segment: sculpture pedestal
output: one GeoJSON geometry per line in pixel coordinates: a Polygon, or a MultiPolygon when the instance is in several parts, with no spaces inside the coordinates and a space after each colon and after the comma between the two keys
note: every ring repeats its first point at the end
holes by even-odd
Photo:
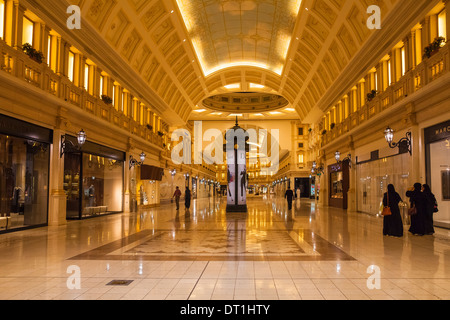
{"type": "Polygon", "coordinates": [[[229,212],[234,212],[232,213],[238,212],[245,213],[249,210],[247,210],[247,206],[246,204],[244,205],[227,205],[226,210],[227,214],[229,212]]]}

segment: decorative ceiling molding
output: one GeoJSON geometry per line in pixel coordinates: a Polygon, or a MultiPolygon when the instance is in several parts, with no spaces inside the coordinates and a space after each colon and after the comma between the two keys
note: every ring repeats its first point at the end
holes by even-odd
{"type": "Polygon", "coordinates": [[[368,16],[367,7],[375,1],[367,0],[208,0],[48,0],[44,2],[35,0],[22,0],[26,7],[37,14],[68,41],[86,55],[147,105],[152,106],[172,126],[184,126],[189,119],[197,119],[204,114],[193,112],[202,101],[215,94],[222,94],[226,85],[240,84],[240,89],[234,91],[255,91],[250,85],[265,86],[259,90],[284,97],[296,111],[296,118],[311,119],[310,115],[331,106],[372,67],[376,64],[395,42],[401,40],[413,24],[417,23],[438,0],[415,0],[413,7],[408,0],[376,0],[375,4],[381,8],[383,22],[381,30],[368,30],[366,23],[368,16]],[[203,41],[202,45],[213,51],[205,58],[209,68],[215,68],[216,64],[237,62],[234,58],[239,57],[254,66],[236,66],[220,70],[205,77],[194,46],[195,41],[203,41]],[[191,3],[191,9],[203,6],[198,12],[200,31],[186,26],[176,2],[191,3]],[[66,28],[67,7],[72,4],[79,4],[82,10],[82,29],[73,31],[66,28]],[[275,42],[281,34],[289,34],[289,50],[275,42]],[[298,4],[296,19],[289,13],[288,4],[298,4]],[[270,68],[254,67],[264,63],[270,68]],[[272,31],[266,26],[272,21],[272,31]],[[283,72],[276,73],[280,65],[283,72]]]}
{"type": "Polygon", "coordinates": [[[277,1],[269,0],[247,1],[223,0],[176,0],[187,30],[188,34],[196,53],[204,74],[206,77],[220,70],[232,67],[245,66],[252,66],[273,71],[278,75],[282,73],[302,0],[277,1]]]}
{"type": "Polygon", "coordinates": [[[228,93],[212,96],[202,101],[202,106],[209,109],[222,112],[235,113],[257,113],[274,111],[282,108],[286,108],[290,103],[284,98],[278,95],[264,93],[250,92],[241,93],[237,92],[238,93],[228,93]]]}

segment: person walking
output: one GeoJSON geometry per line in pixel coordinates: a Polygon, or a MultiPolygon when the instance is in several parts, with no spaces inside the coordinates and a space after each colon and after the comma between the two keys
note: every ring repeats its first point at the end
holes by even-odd
{"type": "Polygon", "coordinates": [[[399,204],[402,200],[399,194],[397,193],[393,184],[388,184],[387,191],[384,195],[383,200],[383,204],[385,207],[389,207],[391,211],[391,215],[384,216],[383,225],[383,235],[398,237],[403,237],[403,224],[399,208],[399,204]]]}
{"type": "Polygon", "coordinates": [[[431,190],[430,186],[428,184],[424,184],[422,187],[422,191],[425,197],[426,201],[425,227],[425,234],[427,235],[431,235],[435,233],[434,226],[433,218],[434,212],[438,211],[437,210],[437,202],[435,197],[431,190]]]}
{"type": "Polygon", "coordinates": [[[190,209],[191,199],[191,192],[189,188],[190,187],[186,187],[185,194],[185,206],[186,210],[189,210],[190,209]]]}
{"type": "Polygon", "coordinates": [[[176,186],[176,189],[174,193],[173,198],[175,198],[176,205],[176,209],[179,210],[179,203],[181,195],[181,191],[180,191],[178,186],[176,186]]]}
{"type": "Polygon", "coordinates": [[[413,188],[406,192],[406,196],[410,198],[410,202],[411,208],[415,206],[416,210],[416,214],[411,215],[411,225],[408,231],[414,235],[418,235],[422,236],[426,233],[425,228],[426,205],[426,201],[425,196],[421,191],[422,184],[418,183],[415,183],[413,188]]]}
{"type": "Polygon", "coordinates": [[[288,210],[291,210],[292,208],[292,203],[294,195],[294,194],[290,187],[288,187],[288,191],[287,189],[285,193],[285,197],[287,200],[288,206],[288,210]]]}

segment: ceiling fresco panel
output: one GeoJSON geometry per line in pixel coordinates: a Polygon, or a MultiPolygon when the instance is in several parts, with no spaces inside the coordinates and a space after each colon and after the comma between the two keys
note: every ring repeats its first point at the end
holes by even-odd
{"type": "Polygon", "coordinates": [[[367,21],[367,15],[362,13],[355,4],[351,10],[347,18],[347,21],[349,25],[352,29],[355,36],[359,43],[360,44],[361,44],[367,39],[371,32],[370,31],[367,27],[366,23],[367,21]]]}
{"type": "Polygon", "coordinates": [[[119,43],[121,40],[128,26],[130,26],[130,22],[127,16],[123,10],[120,10],[119,12],[114,18],[110,24],[106,32],[105,38],[114,46],[112,47],[118,47],[119,43]]]}
{"type": "Polygon", "coordinates": [[[148,11],[147,10],[143,16],[142,15],[141,21],[148,32],[149,31],[160,21],[160,19],[167,13],[162,1],[157,1],[148,11]]]}
{"type": "Polygon", "coordinates": [[[147,45],[143,45],[139,50],[135,57],[135,59],[132,65],[132,67],[140,73],[141,73],[144,66],[146,64],[152,53],[148,46],[147,45]]]}
{"type": "Polygon", "coordinates": [[[323,0],[316,0],[314,3],[312,10],[317,16],[321,18],[323,22],[327,24],[330,28],[333,26],[337,18],[337,14],[330,6],[327,1],[323,0]]]}
{"type": "Polygon", "coordinates": [[[356,52],[358,48],[358,46],[350,33],[347,28],[343,25],[337,35],[338,40],[339,39],[344,50],[347,55],[348,59],[350,60],[356,52]]]}
{"type": "Polygon", "coordinates": [[[89,8],[87,12],[87,17],[88,21],[100,31],[103,29],[104,25],[109,17],[112,11],[117,4],[117,0],[94,0],[89,8]]]}
{"type": "Polygon", "coordinates": [[[136,50],[142,41],[142,37],[136,29],[133,29],[133,30],[129,36],[128,36],[126,41],[122,49],[122,54],[128,61],[132,61],[132,57],[136,52],[136,50]]]}

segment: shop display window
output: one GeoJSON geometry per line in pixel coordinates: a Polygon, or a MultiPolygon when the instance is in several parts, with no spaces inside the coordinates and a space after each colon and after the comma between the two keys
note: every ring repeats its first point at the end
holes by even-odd
{"type": "Polygon", "coordinates": [[[105,214],[123,212],[123,179],[124,161],[83,152],[81,153],[69,153],[65,155],[64,189],[67,197],[67,219],[76,219],[92,217],[105,214]]]}
{"type": "Polygon", "coordinates": [[[338,172],[334,172],[330,174],[331,182],[331,197],[337,199],[342,199],[343,197],[343,175],[342,171],[338,172]]]}
{"type": "Polygon", "coordinates": [[[0,134],[0,231],[4,230],[34,226],[43,225],[47,224],[48,206],[49,161],[49,144],[34,141],[0,134]]]}

